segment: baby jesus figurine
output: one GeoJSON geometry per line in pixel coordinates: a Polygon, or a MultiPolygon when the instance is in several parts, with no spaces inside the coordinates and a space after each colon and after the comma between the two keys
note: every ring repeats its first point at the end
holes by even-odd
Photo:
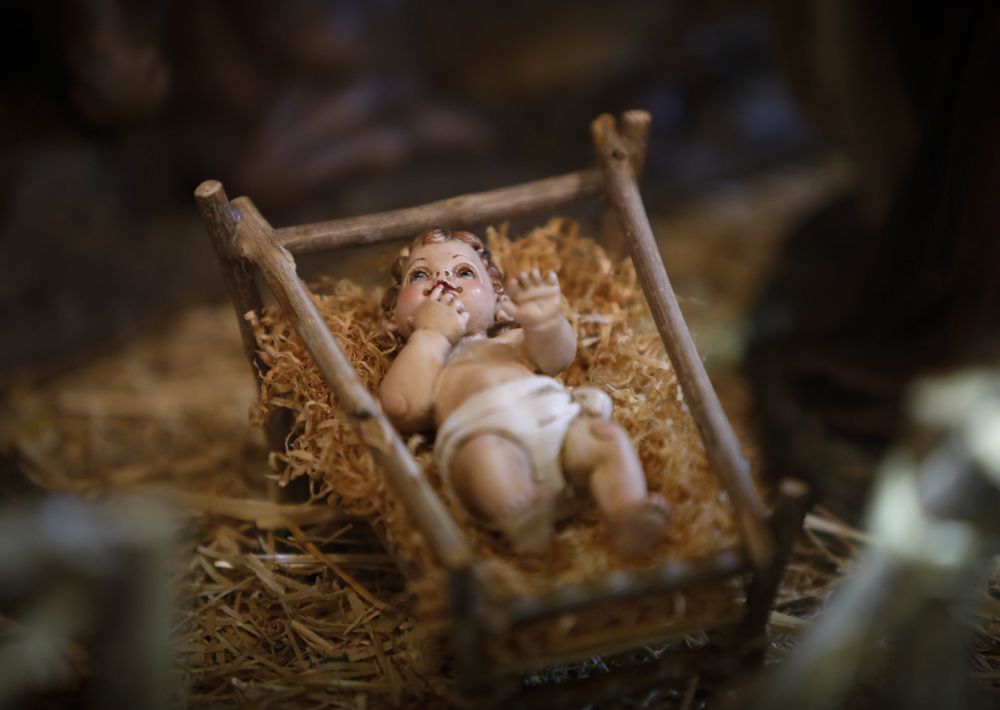
{"type": "Polygon", "coordinates": [[[417,236],[393,266],[396,284],[387,291],[382,303],[388,327],[406,341],[380,385],[380,401],[389,418],[404,434],[437,429],[434,455],[444,481],[474,519],[503,533],[516,553],[540,553],[549,546],[558,510],[578,491],[589,491],[609,529],[611,545],[621,556],[633,559],[645,557],[664,539],[670,513],[663,498],[649,494],[639,458],[625,430],[610,420],[611,398],[603,391],[588,386],[571,390],[550,377],[568,367],[576,353],[576,335],[561,311],[561,290],[555,273],[524,272],[508,281],[505,292],[501,274],[480,239],[469,232],[432,229],[417,236]]]}

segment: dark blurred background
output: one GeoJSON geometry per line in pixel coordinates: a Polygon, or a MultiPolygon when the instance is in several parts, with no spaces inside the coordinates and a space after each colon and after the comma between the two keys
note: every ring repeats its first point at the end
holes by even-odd
{"type": "Polygon", "coordinates": [[[0,305],[5,336],[0,361],[1,381],[65,367],[194,301],[222,297],[221,280],[195,213],[191,191],[204,178],[222,179],[231,197],[247,193],[276,226],[388,209],[587,167],[593,160],[588,124],[600,112],[646,107],[655,117],[645,180],[647,204],[655,211],[718,183],[789,160],[815,157],[819,147],[798,117],[775,71],[765,13],[757,3],[741,1],[540,3],[523,0],[468,3],[406,0],[164,1],[69,0],[41,3],[7,2],[1,31],[6,60],[0,65],[3,169],[0,196],[0,236],[5,249],[0,305]]]}

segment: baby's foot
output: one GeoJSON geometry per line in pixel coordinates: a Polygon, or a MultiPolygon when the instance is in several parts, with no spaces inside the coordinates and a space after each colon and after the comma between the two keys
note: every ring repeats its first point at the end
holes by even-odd
{"type": "Polygon", "coordinates": [[[617,554],[628,560],[640,560],[651,555],[665,539],[671,516],[669,504],[660,495],[652,495],[618,514],[610,524],[611,544],[617,554]]]}

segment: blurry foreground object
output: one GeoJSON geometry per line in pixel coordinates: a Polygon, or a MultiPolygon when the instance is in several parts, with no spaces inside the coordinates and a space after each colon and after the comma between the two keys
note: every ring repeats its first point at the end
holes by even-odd
{"type": "Polygon", "coordinates": [[[995,78],[1000,72],[1000,5],[968,1],[948,12],[901,3],[831,3],[772,1],[778,52],[796,98],[814,124],[844,153],[856,170],[858,193],[829,204],[790,236],[756,310],[755,337],[748,360],[775,469],[808,472],[821,499],[856,511],[874,464],[902,422],[902,396],[910,382],[936,368],[954,369],[974,358],[1000,334],[1000,289],[994,273],[1000,254],[995,225],[1000,224],[1000,95],[995,78]]]}
{"type": "Polygon", "coordinates": [[[96,504],[67,497],[51,497],[35,507],[8,508],[0,513],[0,564],[4,581],[0,591],[3,624],[0,639],[0,706],[41,700],[50,694],[84,689],[90,706],[105,708],[167,708],[170,691],[168,643],[170,591],[169,560],[173,526],[165,509],[148,501],[123,497],[96,504]]]}
{"type": "Polygon", "coordinates": [[[944,378],[917,383],[908,410],[916,429],[907,442],[888,456],[879,470],[868,524],[875,545],[768,686],[757,708],[890,707],[923,708],[978,708],[976,690],[969,685],[966,659],[981,578],[998,547],[1000,496],[1000,370],[963,372],[944,378]],[[878,691],[869,687],[877,679],[878,691]]]}

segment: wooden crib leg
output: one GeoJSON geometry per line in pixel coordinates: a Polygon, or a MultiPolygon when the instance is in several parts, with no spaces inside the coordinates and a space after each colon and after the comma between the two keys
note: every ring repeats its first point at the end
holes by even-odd
{"type": "Polygon", "coordinates": [[[451,625],[452,647],[454,654],[454,667],[458,692],[462,698],[470,701],[488,697],[491,689],[491,676],[485,651],[485,631],[482,619],[482,591],[472,564],[449,570],[452,619],[451,625]]]}
{"type": "MultiPolygon", "coordinates": [[[[221,267],[226,288],[235,310],[244,353],[251,367],[259,393],[266,367],[257,354],[256,341],[251,323],[245,317],[247,313],[260,314],[263,303],[261,293],[254,276],[255,269],[251,262],[241,257],[236,250],[235,245],[239,212],[231,204],[221,183],[216,180],[206,180],[195,189],[195,198],[212,245],[221,267]]],[[[289,413],[281,409],[273,411],[265,425],[268,450],[284,450],[286,437],[291,425],[289,413]]],[[[275,500],[284,499],[284,493],[272,482],[268,482],[269,496],[275,500]]]]}
{"type": "MultiPolygon", "coordinates": [[[[647,154],[649,129],[651,121],[649,112],[642,110],[630,110],[621,115],[622,137],[628,149],[630,162],[637,182],[641,177],[647,154]]],[[[620,258],[627,254],[627,245],[620,219],[613,203],[609,202],[605,205],[602,216],[601,231],[603,245],[613,258],[620,258]]]]}
{"type": "Polygon", "coordinates": [[[254,370],[254,374],[259,384],[261,367],[256,352],[256,343],[251,325],[245,318],[245,314],[251,311],[259,313],[262,307],[261,293],[254,279],[252,265],[237,254],[234,245],[239,214],[231,205],[222,184],[215,180],[206,180],[199,185],[195,192],[195,197],[213,247],[222,268],[226,288],[235,308],[245,355],[254,370]]]}
{"type": "Polygon", "coordinates": [[[773,603],[796,539],[801,530],[809,499],[809,486],[798,479],[783,479],[780,484],[776,501],[770,522],[775,541],[775,552],[771,563],[765,568],[755,573],[748,594],[746,614],[740,628],[740,641],[743,645],[742,659],[745,664],[755,664],[762,661],[766,650],[766,626],[773,603]]]}

